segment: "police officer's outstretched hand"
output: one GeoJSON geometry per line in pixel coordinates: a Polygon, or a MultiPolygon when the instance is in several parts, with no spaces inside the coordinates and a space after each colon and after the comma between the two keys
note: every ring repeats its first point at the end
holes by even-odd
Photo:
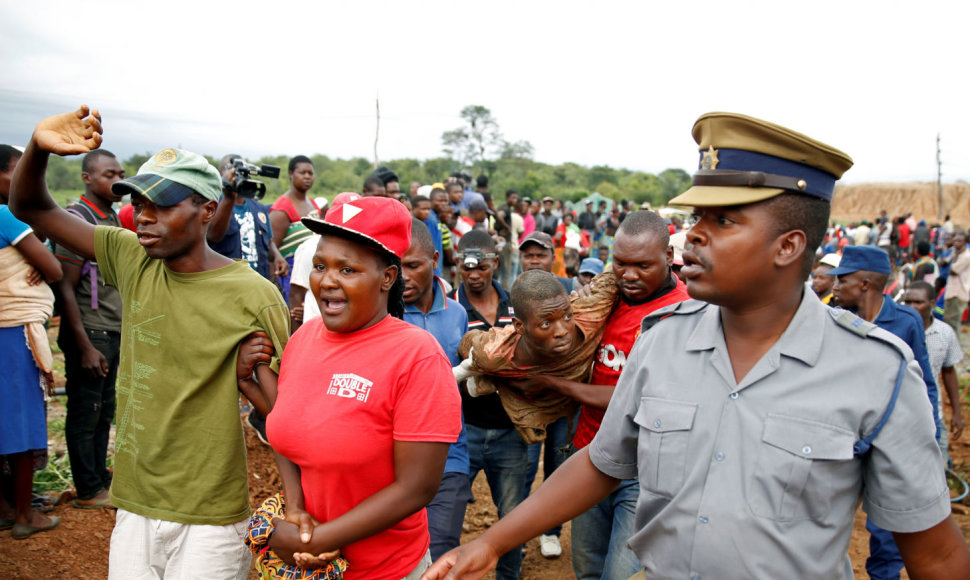
{"type": "Polygon", "coordinates": [[[33,138],[35,143],[41,150],[61,155],[74,155],[86,153],[99,147],[102,141],[102,130],[100,114],[97,110],[90,110],[86,105],[82,105],[77,111],[57,115],[40,121],[35,128],[33,138]]]}
{"type": "Polygon", "coordinates": [[[478,580],[483,577],[496,566],[499,555],[492,545],[480,538],[479,538],[448,552],[440,558],[422,575],[420,580],[478,580]]]}

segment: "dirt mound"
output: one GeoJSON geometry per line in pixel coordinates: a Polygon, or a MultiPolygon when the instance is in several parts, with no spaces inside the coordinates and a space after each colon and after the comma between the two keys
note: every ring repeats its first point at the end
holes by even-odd
{"type": "MultiPolygon", "coordinates": [[[[930,224],[937,222],[939,218],[939,204],[936,183],[911,182],[909,183],[866,183],[836,186],[832,206],[832,218],[841,221],[871,221],[879,215],[880,210],[885,209],[890,217],[903,215],[911,211],[917,220],[925,220],[930,224]]],[[[956,224],[965,225],[970,224],[970,184],[943,184],[943,214],[949,213],[956,224]]]]}

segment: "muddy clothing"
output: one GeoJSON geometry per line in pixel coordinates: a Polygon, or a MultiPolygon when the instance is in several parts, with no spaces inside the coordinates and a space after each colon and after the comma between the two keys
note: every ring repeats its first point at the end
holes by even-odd
{"type": "Polygon", "coordinates": [[[618,294],[615,276],[611,272],[599,275],[592,281],[592,294],[588,297],[571,299],[576,324],[580,332],[580,341],[553,363],[525,366],[520,366],[513,359],[520,336],[512,326],[493,328],[486,332],[470,331],[462,341],[458,351],[464,359],[473,347],[473,371],[482,375],[476,379],[480,390],[496,390],[506,411],[525,441],[530,444],[545,440],[545,426],[561,417],[574,417],[579,405],[574,399],[557,393],[543,393],[536,396],[526,396],[520,391],[507,385],[507,380],[539,375],[549,375],[583,383],[588,379],[592,362],[608,319],[616,303],[618,294]]]}

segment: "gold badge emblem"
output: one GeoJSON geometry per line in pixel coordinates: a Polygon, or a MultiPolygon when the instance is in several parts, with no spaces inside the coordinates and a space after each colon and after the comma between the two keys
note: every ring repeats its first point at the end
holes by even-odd
{"type": "Polygon", "coordinates": [[[261,212],[259,213],[258,214],[259,220],[265,225],[267,222],[267,218],[265,213],[261,212]]]}
{"type": "Polygon", "coordinates": [[[157,153],[154,160],[156,164],[163,164],[170,163],[176,160],[177,154],[174,149],[169,148],[161,151],[157,153]]]}
{"type": "Polygon", "coordinates": [[[701,161],[700,168],[703,170],[715,170],[719,162],[717,155],[717,151],[712,145],[708,150],[704,152],[701,161]]]}

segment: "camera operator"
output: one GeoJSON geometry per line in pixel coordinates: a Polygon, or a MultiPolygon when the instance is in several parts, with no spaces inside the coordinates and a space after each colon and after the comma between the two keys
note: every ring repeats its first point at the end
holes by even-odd
{"type": "MultiPolygon", "coordinates": [[[[246,259],[254,270],[271,281],[289,275],[289,266],[274,243],[272,227],[270,223],[267,206],[253,199],[241,196],[231,187],[224,187],[223,192],[215,216],[208,229],[207,239],[211,248],[217,252],[231,259],[246,259]]],[[[220,163],[220,171],[225,181],[232,185],[236,183],[235,169],[231,161],[241,156],[231,154],[225,156],[220,163]]]]}

